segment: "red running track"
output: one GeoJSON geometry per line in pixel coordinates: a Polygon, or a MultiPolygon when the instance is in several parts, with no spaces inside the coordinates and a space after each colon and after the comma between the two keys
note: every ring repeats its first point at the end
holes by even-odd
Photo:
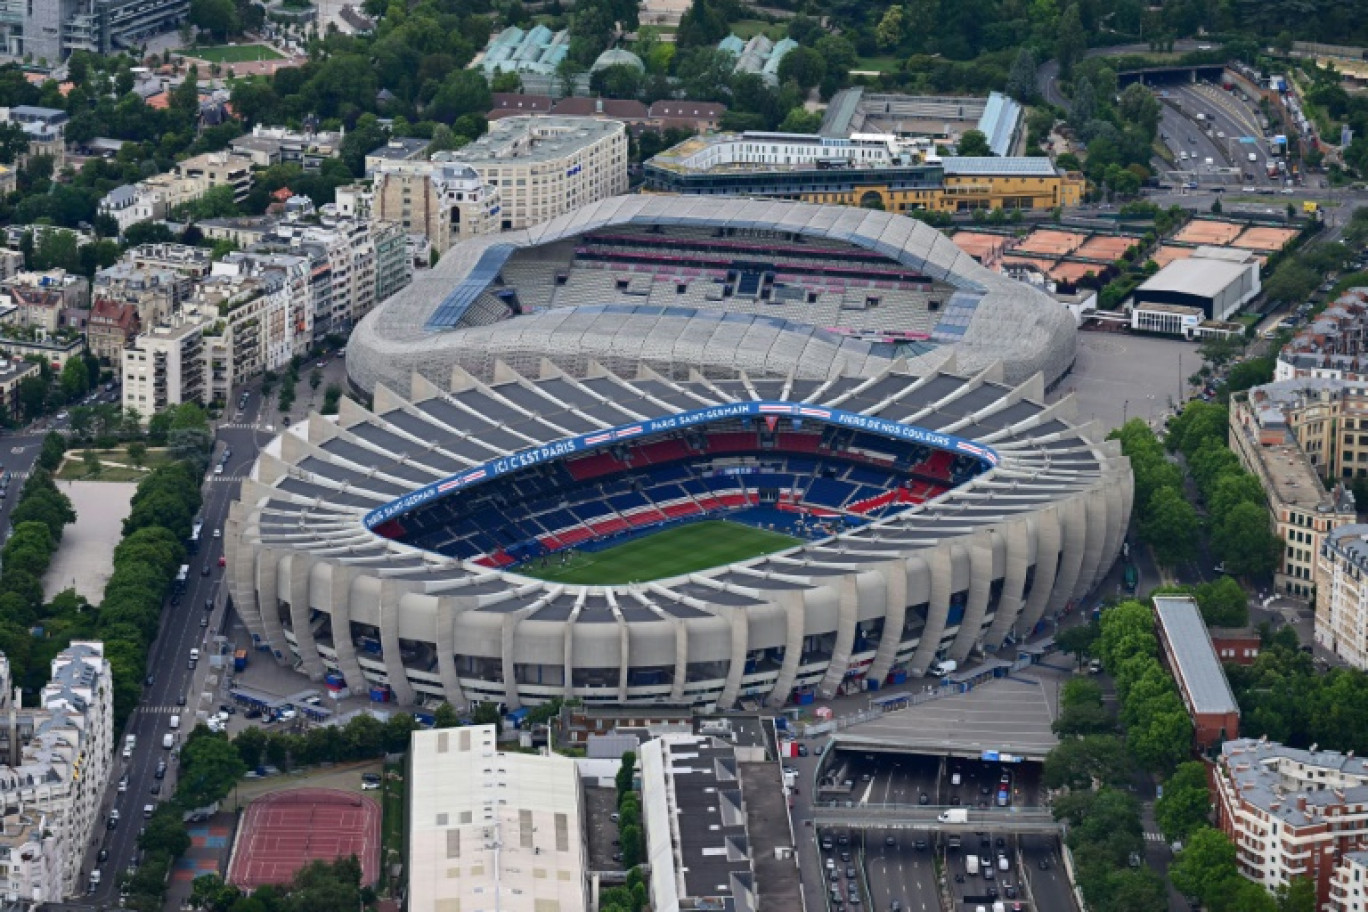
{"type": "Polygon", "coordinates": [[[264,884],[288,884],[296,872],[312,860],[331,860],[356,855],[361,862],[364,885],[378,882],[381,826],[381,810],[375,802],[354,792],[332,789],[301,789],[266,795],[252,802],[242,820],[236,846],[229,865],[228,882],[249,891],[264,884]]]}

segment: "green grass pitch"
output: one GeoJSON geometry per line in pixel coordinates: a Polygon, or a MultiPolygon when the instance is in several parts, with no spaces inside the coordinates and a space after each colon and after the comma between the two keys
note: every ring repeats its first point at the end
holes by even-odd
{"type": "Polygon", "coordinates": [[[283,59],[283,55],[268,46],[256,44],[234,46],[228,45],[185,49],[181,52],[186,56],[214,63],[236,63],[263,60],[274,60],[283,59]]]}
{"type": "Polygon", "coordinates": [[[560,565],[560,555],[551,555],[544,569],[538,559],[517,568],[516,572],[548,581],[584,585],[614,585],[672,577],[767,554],[800,544],[800,540],[786,534],[726,521],[710,520],[677,526],[597,552],[572,552],[568,565],[560,565]]]}

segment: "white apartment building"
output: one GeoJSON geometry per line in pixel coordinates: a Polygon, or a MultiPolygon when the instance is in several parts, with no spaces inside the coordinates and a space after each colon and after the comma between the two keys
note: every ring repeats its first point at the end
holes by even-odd
{"type": "Polygon", "coordinates": [[[575,760],[563,757],[499,752],[493,724],[413,732],[409,757],[408,908],[414,912],[448,912],[460,909],[497,909],[501,912],[585,912],[589,909],[583,804],[575,760]]]}
{"type": "Polygon", "coordinates": [[[122,406],[124,410],[135,409],[144,421],[167,407],[187,402],[203,402],[206,388],[203,352],[203,338],[206,322],[198,310],[190,312],[183,310],[172,316],[171,322],[156,325],[139,335],[132,346],[122,352],[122,406]]]}
{"type": "Polygon", "coordinates": [[[1319,551],[1316,576],[1314,636],[1317,642],[1342,658],[1355,668],[1368,669],[1368,576],[1368,525],[1352,524],[1334,529],[1326,535],[1319,551]]]}
{"type": "MultiPolygon", "coordinates": [[[[27,709],[20,704],[20,693],[13,688],[8,660],[0,655],[0,807],[20,808],[26,816],[47,815],[46,830],[56,836],[60,894],[45,897],[57,901],[85,891],[80,872],[84,853],[75,847],[86,847],[101,820],[101,800],[112,769],[113,756],[112,679],[102,642],[76,641],[52,659],[50,679],[39,694],[39,706],[27,709]]],[[[0,889],[31,893],[35,886],[45,891],[53,889],[50,876],[43,869],[54,862],[43,860],[27,871],[17,870],[11,861],[8,880],[0,879],[0,889]]],[[[44,841],[41,830],[30,830],[28,838],[44,841]]]]}
{"type": "Polygon", "coordinates": [[[12,812],[0,818],[0,895],[7,904],[21,908],[28,904],[38,905],[60,899],[68,894],[63,885],[65,846],[63,838],[47,814],[32,812],[12,812]]]}
{"type": "Polygon", "coordinates": [[[502,231],[523,229],[628,190],[628,144],[626,126],[622,122],[583,117],[512,117],[494,121],[486,135],[456,151],[441,154],[442,162],[468,165],[484,182],[499,192],[494,230],[502,231]]]}
{"type": "Polygon", "coordinates": [[[1268,740],[1241,739],[1223,743],[1215,772],[1217,824],[1236,846],[1236,862],[1241,874],[1272,891],[1298,877],[1309,877],[1317,886],[1317,910],[1329,903],[1340,859],[1349,852],[1368,847],[1368,760],[1349,753],[1295,749],[1268,740]]]}

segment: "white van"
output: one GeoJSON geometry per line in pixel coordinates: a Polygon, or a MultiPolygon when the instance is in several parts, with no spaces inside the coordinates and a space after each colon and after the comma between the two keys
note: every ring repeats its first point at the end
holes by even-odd
{"type": "Polygon", "coordinates": [[[198,648],[193,648],[190,650],[188,666],[191,670],[195,668],[200,655],[198,648]]]}
{"type": "Polygon", "coordinates": [[[153,815],[155,811],[155,806],[152,804],[146,804],[143,809],[143,815],[144,819],[150,819],[153,815]]]}
{"type": "Polygon", "coordinates": [[[998,866],[999,870],[1004,872],[1009,870],[1009,859],[1006,853],[998,853],[998,866]]]}
{"type": "Polygon", "coordinates": [[[943,660],[933,665],[929,672],[931,676],[942,677],[948,675],[956,671],[959,663],[955,660],[943,660]]]}
{"type": "Polygon", "coordinates": [[[1204,160],[1204,164],[1208,167],[1212,167],[1214,165],[1214,161],[1212,157],[1206,157],[1204,160]]]}
{"type": "Polygon", "coordinates": [[[163,748],[168,750],[174,747],[176,735],[172,733],[166,733],[163,738],[162,744],[163,748]]]}
{"type": "Polygon", "coordinates": [[[1186,162],[1189,157],[1187,150],[1182,150],[1179,157],[1181,161],[1186,162]]]}
{"type": "Polygon", "coordinates": [[[176,731],[180,725],[180,715],[172,714],[169,718],[169,728],[176,731]]]}
{"type": "Polygon", "coordinates": [[[966,873],[969,875],[976,875],[979,870],[979,859],[975,854],[970,853],[965,856],[966,873]]]}

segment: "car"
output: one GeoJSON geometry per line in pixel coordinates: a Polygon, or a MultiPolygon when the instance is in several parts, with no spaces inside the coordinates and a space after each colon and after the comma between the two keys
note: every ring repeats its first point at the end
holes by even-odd
{"type": "Polygon", "coordinates": [[[205,615],[201,615],[199,627],[206,628],[209,623],[209,618],[205,615]]]}
{"type": "Polygon", "coordinates": [[[97,862],[103,862],[107,860],[109,856],[109,850],[106,848],[101,848],[97,854],[97,862]]]}
{"type": "Polygon", "coordinates": [[[1017,894],[1017,889],[1014,884],[1004,883],[1003,888],[1004,894],[1006,898],[1011,899],[1015,898],[1017,894]]]}
{"type": "Polygon", "coordinates": [[[218,567],[226,567],[226,555],[220,555],[218,559],[218,567]]]}
{"type": "Polygon", "coordinates": [[[205,577],[209,576],[211,573],[211,569],[210,565],[206,564],[201,568],[201,575],[205,577]]]}
{"type": "Polygon", "coordinates": [[[186,694],[180,694],[177,698],[177,706],[186,706],[186,694]]]}
{"type": "Polygon", "coordinates": [[[361,787],[363,791],[380,789],[381,785],[380,781],[368,781],[363,779],[361,787]]]}
{"type": "Polygon", "coordinates": [[[56,416],[56,420],[61,421],[66,420],[70,415],[65,411],[59,411],[56,416]]]}
{"type": "Polygon", "coordinates": [[[928,847],[927,841],[923,839],[917,839],[914,843],[914,848],[919,851],[925,851],[928,847]]]}
{"type": "Polygon", "coordinates": [[[1041,858],[1038,862],[1038,868],[1043,871],[1046,871],[1050,869],[1050,863],[1048,859],[1041,858]]]}
{"type": "MultiPolygon", "coordinates": [[[[829,870],[830,880],[833,884],[839,883],[841,876],[840,872],[834,868],[829,870]]],[[[832,888],[833,892],[837,887],[833,886],[832,888]]]]}
{"type": "Polygon", "coordinates": [[[1251,193],[1256,192],[1256,188],[1251,185],[1247,185],[1242,188],[1242,192],[1251,193]]]}
{"type": "Polygon", "coordinates": [[[862,902],[861,898],[858,892],[852,891],[849,896],[849,903],[854,906],[859,906],[862,902]]]}
{"type": "Polygon", "coordinates": [[[798,757],[807,757],[809,754],[808,748],[805,745],[799,744],[796,749],[798,757]]]}
{"type": "Polygon", "coordinates": [[[156,795],[160,795],[161,791],[161,785],[160,781],[155,781],[154,779],[154,783],[150,786],[150,793],[155,796],[156,795]]]}
{"type": "Polygon", "coordinates": [[[848,834],[840,834],[837,838],[837,845],[841,846],[845,846],[849,845],[850,840],[848,834]]]}
{"type": "Polygon", "coordinates": [[[214,475],[222,475],[224,471],[224,465],[220,463],[214,467],[214,475]]]}
{"type": "MultiPolygon", "coordinates": [[[[985,894],[991,899],[995,900],[999,897],[999,892],[996,887],[990,885],[985,888],[985,894]]],[[[986,875],[992,872],[985,872],[985,879],[992,879],[986,875]]]]}
{"type": "Polygon", "coordinates": [[[925,793],[920,793],[918,800],[919,805],[925,805],[929,804],[929,796],[925,793]]]}
{"type": "Polygon", "coordinates": [[[851,858],[851,853],[847,850],[843,850],[839,853],[842,861],[845,862],[849,862],[851,858]]]}
{"type": "Polygon", "coordinates": [[[965,883],[965,877],[963,873],[956,873],[954,879],[956,883],[961,884],[965,883]]]}
{"type": "Polygon", "coordinates": [[[236,706],[229,704],[220,704],[220,712],[227,715],[233,715],[237,713],[237,710],[236,706]]]}
{"type": "Polygon", "coordinates": [[[856,876],[856,869],[852,866],[847,866],[845,870],[845,876],[849,879],[853,880],[856,876]]]}
{"type": "Polygon", "coordinates": [[[262,712],[258,709],[253,708],[245,711],[244,714],[244,718],[254,720],[262,717],[262,712]]]}
{"type": "Polygon", "coordinates": [[[998,836],[995,841],[995,845],[999,848],[1004,848],[1006,844],[1005,838],[998,836]]]}
{"type": "Polygon", "coordinates": [[[885,837],[885,845],[889,847],[896,847],[896,838],[891,835],[885,837]]]}
{"type": "Polygon", "coordinates": [[[950,801],[951,805],[959,805],[961,802],[960,796],[957,794],[951,796],[950,801]]]}
{"type": "Polygon", "coordinates": [[[986,853],[980,853],[979,861],[981,866],[987,868],[992,866],[992,859],[990,855],[986,853]]]}
{"type": "Polygon", "coordinates": [[[152,686],[155,682],[155,674],[148,674],[145,679],[145,686],[152,686]]]}
{"type": "Polygon", "coordinates": [[[213,538],[217,540],[222,538],[222,528],[215,528],[213,532],[213,538]]]}

